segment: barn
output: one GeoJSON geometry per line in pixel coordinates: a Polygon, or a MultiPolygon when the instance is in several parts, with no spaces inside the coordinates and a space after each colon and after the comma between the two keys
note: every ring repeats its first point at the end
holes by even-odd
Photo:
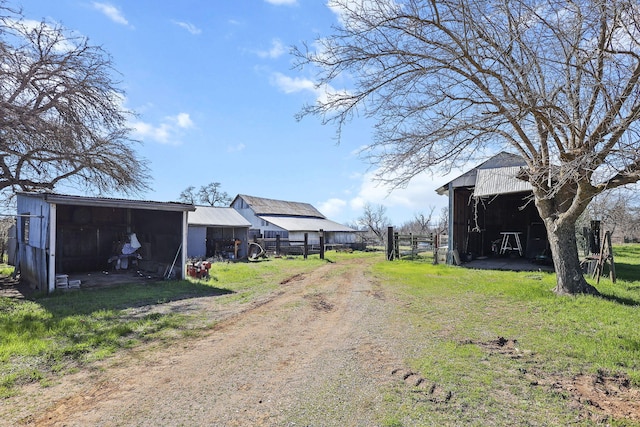
{"type": "Polygon", "coordinates": [[[224,259],[236,259],[246,257],[248,248],[248,230],[252,224],[233,208],[227,207],[196,206],[195,211],[188,213],[188,246],[187,254],[189,258],[200,258],[207,259],[213,257],[220,257],[224,259]]]}
{"type": "Polygon", "coordinates": [[[171,277],[184,278],[187,237],[187,213],[195,208],[191,204],[77,196],[49,193],[17,193],[17,237],[18,244],[17,265],[21,279],[35,289],[50,292],[56,289],[56,279],[80,274],[89,281],[116,272],[130,272],[134,274],[140,270],[156,273],[161,277],[171,277]]]}
{"type": "Polygon", "coordinates": [[[502,152],[437,189],[438,194],[449,196],[449,263],[454,261],[454,250],[463,259],[493,256],[511,256],[533,259],[548,252],[548,243],[545,228],[533,201],[532,189],[529,183],[517,178],[519,171],[526,164],[522,157],[511,153],[502,152]]]}
{"type": "Polygon", "coordinates": [[[351,228],[328,219],[314,207],[310,204],[306,203],[277,200],[246,195],[237,195],[230,205],[252,224],[249,233],[249,238],[259,237],[266,239],[272,239],[278,236],[282,239],[287,239],[291,242],[302,242],[306,233],[309,245],[318,245],[320,241],[320,229],[324,232],[325,245],[351,245],[355,243],[357,232],[351,228]]]}

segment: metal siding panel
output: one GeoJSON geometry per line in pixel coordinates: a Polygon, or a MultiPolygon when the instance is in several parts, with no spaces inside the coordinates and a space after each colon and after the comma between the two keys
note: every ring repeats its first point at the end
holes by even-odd
{"type": "Polygon", "coordinates": [[[488,169],[479,169],[474,194],[475,197],[491,196],[492,195],[514,193],[532,191],[532,187],[528,182],[521,180],[516,177],[521,168],[520,166],[513,166],[509,167],[488,169]]]}
{"type": "Polygon", "coordinates": [[[187,257],[192,258],[204,257],[206,254],[206,227],[202,226],[189,226],[188,235],[187,252],[187,257]]]}

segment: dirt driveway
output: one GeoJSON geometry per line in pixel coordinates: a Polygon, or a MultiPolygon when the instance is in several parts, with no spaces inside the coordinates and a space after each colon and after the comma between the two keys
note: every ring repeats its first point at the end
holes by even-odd
{"type": "MultiPolygon", "coordinates": [[[[40,426],[197,425],[251,426],[271,425],[377,425],[384,394],[380,390],[398,378],[391,374],[402,370],[400,359],[384,331],[389,329],[385,299],[380,287],[366,273],[368,262],[361,259],[337,264],[328,264],[306,275],[299,275],[282,282],[278,292],[237,312],[225,310],[225,318],[206,336],[167,348],[139,351],[105,363],[97,369],[64,377],[61,383],[45,389],[34,386],[29,396],[22,395],[13,404],[25,405],[22,409],[11,414],[19,424],[40,426]]],[[[212,310],[217,309],[214,297],[207,302],[212,310]]]]}

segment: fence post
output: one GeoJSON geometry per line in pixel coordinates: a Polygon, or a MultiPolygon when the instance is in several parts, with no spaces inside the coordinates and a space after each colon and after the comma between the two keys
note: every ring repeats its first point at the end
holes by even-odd
{"type": "Polygon", "coordinates": [[[277,234],[276,237],[276,256],[280,256],[281,250],[281,239],[280,234],[277,234]]]}
{"type": "Polygon", "coordinates": [[[439,241],[439,234],[435,233],[433,236],[433,244],[432,242],[433,247],[434,259],[433,264],[435,265],[439,263],[438,259],[439,241]]]}
{"type": "Polygon", "coordinates": [[[409,233],[409,243],[411,246],[411,258],[415,258],[418,253],[418,243],[417,243],[415,238],[413,235],[413,233],[409,233]]]}
{"type": "Polygon", "coordinates": [[[394,259],[394,244],[395,246],[393,227],[389,225],[388,229],[387,242],[387,260],[391,261],[392,260],[394,259]]]}
{"type": "Polygon", "coordinates": [[[320,259],[323,260],[325,259],[325,245],[324,230],[322,229],[319,230],[320,246],[320,259]]]}
{"type": "Polygon", "coordinates": [[[304,233],[304,243],[303,252],[303,256],[305,260],[308,258],[308,233],[304,233]]]}

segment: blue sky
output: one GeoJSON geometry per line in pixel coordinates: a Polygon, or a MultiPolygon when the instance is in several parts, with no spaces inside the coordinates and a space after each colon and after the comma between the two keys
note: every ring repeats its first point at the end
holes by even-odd
{"type": "Polygon", "coordinates": [[[450,176],[423,175],[414,179],[407,188],[390,192],[371,179],[376,169],[357,156],[358,149],[371,141],[373,123],[359,118],[347,126],[338,145],[334,139],[335,128],[321,125],[319,118],[309,116],[298,122],[294,117],[305,103],[312,103],[317,95],[313,85],[314,70],[294,70],[290,47],[330,34],[332,25],[338,25],[338,17],[323,0],[192,0],[170,1],[144,0],[95,1],[90,0],[27,0],[22,5],[26,19],[53,21],[88,38],[91,44],[102,46],[112,57],[121,87],[126,93],[125,106],[139,114],[130,124],[134,130],[132,137],[143,142],[137,151],[148,161],[152,174],[151,190],[143,195],[144,200],[176,201],[181,191],[192,184],[197,188],[211,182],[220,182],[222,190],[233,196],[239,194],[310,203],[331,219],[342,223],[353,222],[361,215],[364,203],[386,206],[388,216],[396,226],[408,221],[418,212],[427,212],[434,206],[437,217],[448,197],[436,195],[435,189],[462,172],[458,169],[450,176]]]}

